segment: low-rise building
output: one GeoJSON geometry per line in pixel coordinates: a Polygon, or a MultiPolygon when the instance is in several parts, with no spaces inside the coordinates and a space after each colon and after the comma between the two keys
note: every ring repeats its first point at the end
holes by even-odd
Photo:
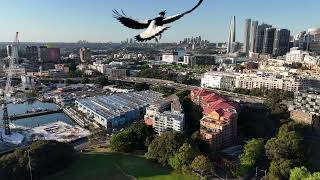
{"type": "Polygon", "coordinates": [[[164,53],[162,56],[162,61],[169,63],[178,63],[179,61],[179,59],[178,52],[166,52],[168,53],[164,53]]]}
{"type": "Polygon", "coordinates": [[[311,125],[312,126],[318,128],[320,128],[320,118],[319,120],[320,112],[320,93],[318,92],[312,91],[314,92],[308,91],[304,91],[302,92],[296,92],[294,95],[294,100],[293,105],[289,106],[290,114],[290,118],[297,122],[311,125]]]}
{"type": "Polygon", "coordinates": [[[145,122],[147,126],[152,126],[157,134],[160,135],[165,132],[169,130],[173,130],[174,131],[183,133],[184,131],[184,116],[182,108],[179,99],[176,95],[174,95],[164,99],[156,102],[152,104],[146,109],[146,113],[144,117],[145,122]]]}
{"type": "Polygon", "coordinates": [[[309,112],[307,112],[300,110],[294,110],[290,112],[290,118],[295,121],[299,123],[307,124],[313,126],[311,127],[320,128],[320,125],[319,116],[316,115],[309,112]]]}
{"type": "Polygon", "coordinates": [[[214,65],[216,63],[215,58],[215,56],[213,55],[194,55],[186,54],[184,57],[184,64],[187,64],[192,66],[199,65],[214,65]]]}
{"type": "Polygon", "coordinates": [[[208,88],[214,88],[218,89],[227,90],[233,91],[235,89],[236,81],[236,76],[240,74],[235,74],[219,72],[208,72],[204,74],[201,79],[201,87],[208,88]]]}
{"type": "Polygon", "coordinates": [[[320,116],[320,93],[316,92],[311,92],[303,91],[301,92],[296,92],[294,95],[294,103],[290,110],[299,110],[304,112],[308,112],[315,115],[320,116]]]}
{"type": "Polygon", "coordinates": [[[76,100],[75,104],[78,110],[82,112],[95,121],[108,129],[114,128],[131,122],[137,120],[143,116],[147,107],[154,102],[161,100],[163,95],[159,93],[152,91],[142,91],[138,92],[123,93],[109,96],[100,96],[76,100]]]}

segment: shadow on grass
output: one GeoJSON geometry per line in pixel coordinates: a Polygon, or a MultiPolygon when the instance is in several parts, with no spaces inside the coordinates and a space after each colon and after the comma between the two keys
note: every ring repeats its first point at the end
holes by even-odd
{"type": "Polygon", "coordinates": [[[171,177],[172,169],[165,167],[151,161],[147,160],[143,157],[136,156],[123,154],[111,153],[87,153],[85,154],[81,154],[78,160],[77,160],[66,170],[46,179],[51,180],[57,179],[62,180],[66,179],[81,180],[104,180],[108,179],[112,180],[123,179],[133,179],[132,176],[138,179],[146,179],[150,178],[163,179],[158,176],[164,177],[162,178],[167,179],[184,179],[184,176],[175,175],[175,177],[171,177]]]}

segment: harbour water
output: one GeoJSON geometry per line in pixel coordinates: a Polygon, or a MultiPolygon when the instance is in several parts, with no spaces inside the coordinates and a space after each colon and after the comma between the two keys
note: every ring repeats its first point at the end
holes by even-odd
{"type": "MultiPolygon", "coordinates": [[[[46,115],[22,119],[17,120],[12,122],[12,123],[20,126],[31,127],[31,128],[58,121],[62,121],[72,125],[74,124],[69,117],[68,117],[63,113],[57,113],[55,114],[46,115]]],[[[58,109],[57,105],[53,103],[45,103],[35,100],[37,101],[32,101],[26,102],[22,104],[8,104],[8,112],[9,116],[16,114],[22,114],[26,112],[27,111],[31,111],[39,109],[43,109],[54,110],[58,109]]],[[[0,113],[1,125],[3,124],[2,117],[3,111],[1,107],[0,113]]]]}

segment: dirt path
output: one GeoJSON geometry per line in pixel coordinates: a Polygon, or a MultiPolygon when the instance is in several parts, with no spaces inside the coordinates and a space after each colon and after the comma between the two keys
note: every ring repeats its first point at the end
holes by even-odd
{"type": "Polygon", "coordinates": [[[121,168],[119,165],[115,164],[116,167],[121,171],[123,175],[129,177],[130,179],[131,180],[137,180],[135,177],[125,173],[121,168]]]}

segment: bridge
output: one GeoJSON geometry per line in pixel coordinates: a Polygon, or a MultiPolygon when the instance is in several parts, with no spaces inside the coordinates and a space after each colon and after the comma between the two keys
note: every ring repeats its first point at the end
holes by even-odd
{"type": "Polygon", "coordinates": [[[29,112],[21,114],[13,115],[8,118],[13,121],[20,119],[28,118],[30,117],[34,117],[46,115],[58,113],[62,112],[62,109],[58,109],[56,110],[47,110],[36,112],[29,112]]]}

